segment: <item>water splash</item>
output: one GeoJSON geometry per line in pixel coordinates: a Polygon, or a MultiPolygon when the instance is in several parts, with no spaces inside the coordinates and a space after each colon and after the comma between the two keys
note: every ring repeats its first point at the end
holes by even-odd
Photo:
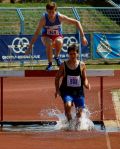
{"type": "Polygon", "coordinates": [[[76,119],[76,130],[91,130],[95,129],[94,123],[90,120],[90,115],[91,115],[88,109],[83,109],[81,117],[78,119],[76,119]]]}
{"type": "Polygon", "coordinates": [[[94,124],[90,119],[90,113],[88,109],[86,108],[87,109],[83,109],[81,117],[79,118],[76,117],[76,112],[75,108],[73,108],[71,113],[72,115],[72,120],[71,120],[68,122],[66,118],[64,113],[62,113],[59,109],[55,108],[56,109],[43,109],[40,113],[41,116],[46,115],[50,117],[56,117],[58,120],[56,125],[55,126],[55,130],[78,130],[76,131],[85,130],[91,130],[95,129],[94,124]]]}

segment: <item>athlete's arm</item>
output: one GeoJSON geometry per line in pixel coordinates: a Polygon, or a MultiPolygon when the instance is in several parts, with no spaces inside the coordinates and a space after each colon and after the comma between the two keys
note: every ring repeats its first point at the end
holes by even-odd
{"type": "Polygon", "coordinates": [[[81,24],[78,20],[68,17],[64,15],[60,14],[59,18],[61,22],[64,22],[68,24],[73,24],[74,25],[79,29],[81,37],[82,43],[82,44],[86,46],[88,43],[86,37],[85,37],[83,29],[81,24]]]}
{"type": "Polygon", "coordinates": [[[59,86],[60,79],[64,74],[64,64],[61,64],[59,69],[56,75],[55,80],[55,86],[56,92],[55,93],[55,97],[57,97],[58,93],[60,96],[59,88],[60,84],[59,86]]]}
{"type": "Polygon", "coordinates": [[[84,85],[86,88],[90,90],[91,88],[91,87],[88,80],[86,72],[86,68],[85,63],[82,62],[81,65],[82,78],[84,83],[84,85]]]}
{"type": "Polygon", "coordinates": [[[28,51],[27,49],[26,54],[29,54],[30,53],[32,49],[32,45],[34,44],[37,39],[41,29],[42,29],[45,24],[45,17],[42,17],[39,22],[33,37],[28,47],[28,51]]]}

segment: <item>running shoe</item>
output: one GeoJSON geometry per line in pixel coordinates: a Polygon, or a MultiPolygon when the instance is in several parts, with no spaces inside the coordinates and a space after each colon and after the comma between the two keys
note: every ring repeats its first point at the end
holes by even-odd
{"type": "Polygon", "coordinates": [[[59,57],[55,57],[55,59],[57,66],[60,66],[62,63],[61,59],[59,57]]]}
{"type": "Polygon", "coordinates": [[[53,67],[52,68],[52,64],[48,64],[48,66],[46,68],[47,71],[51,71],[53,67]]]}

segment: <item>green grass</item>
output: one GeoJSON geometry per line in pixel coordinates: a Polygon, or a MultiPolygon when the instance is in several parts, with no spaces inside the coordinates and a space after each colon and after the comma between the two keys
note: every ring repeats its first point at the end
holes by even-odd
{"type": "MultiPolygon", "coordinates": [[[[12,4],[5,4],[1,3],[0,8],[1,6],[0,17],[0,34],[18,34],[20,33],[20,26],[19,28],[16,26],[15,26],[14,30],[12,26],[16,25],[15,24],[19,24],[19,27],[20,25],[20,21],[16,11],[15,9],[11,11],[9,10],[2,10],[3,7],[8,8],[32,8],[35,10],[21,10],[23,15],[25,19],[24,24],[25,31],[24,34],[33,34],[40,18],[43,14],[45,11],[45,7],[47,3],[43,3],[42,2],[38,3],[26,3],[22,4],[18,3],[12,4]],[[43,7],[42,8],[42,9],[39,8],[43,7]],[[12,20],[10,19],[11,17],[12,19],[12,20]],[[9,15],[10,17],[7,16],[9,15]],[[18,17],[18,20],[15,19],[17,19],[18,17]],[[9,24],[9,26],[7,25],[8,24],[9,24]],[[35,9],[36,8],[38,9],[35,9]],[[7,22],[7,24],[6,23],[7,22]]],[[[58,7],[75,7],[76,6],[83,7],[88,6],[90,5],[77,4],[65,3],[61,2],[57,1],[58,7]]],[[[66,10],[65,8],[63,9],[59,9],[57,10],[64,14],[69,16],[70,17],[74,18],[74,16],[71,8],[66,10]]],[[[67,25],[63,25],[63,30],[65,33],[68,32],[75,33],[76,31],[75,27],[71,26],[71,28],[67,25]]]]}
{"type": "MultiPolygon", "coordinates": [[[[46,66],[47,62],[41,61],[39,61],[38,64],[32,63],[33,62],[29,63],[31,62],[26,63],[23,65],[22,66],[19,62],[5,63],[0,63],[0,69],[3,70],[9,69],[12,70],[10,69],[15,70],[22,70],[27,69],[40,70],[44,70],[46,66]]],[[[86,63],[86,68],[89,69],[109,69],[116,70],[120,70],[120,64],[106,64],[108,65],[102,64],[90,64],[86,63]]],[[[57,69],[57,66],[54,66],[54,69],[57,69]]]]}
{"type": "MultiPolygon", "coordinates": [[[[13,3],[15,4],[7,3],[0,3],[0,7],[8,7],[21,8],[36,7],[45,7],[47,3],[48,2],[41,2],[37,3],[33,2],[28,2],[26,3],[13,3]]],[[[72,3],[68,3],[70,2],[65,3],[64,0],[62,1],[57,1],[57,6],[60,7],[82,7],[80,6],[85,7],[92,6],[87,4],[81,3],[83,4],[72,3]]]]}
{"type": "MultiPolygon", "coordinates": [[[[8,8],[8,9],[12,7],[13,8],[33,8],[33,10],[28,10],[22,9],[21,11],[24,17],[24,34],[34,34],[34,32],[40,18],[45,11],[45,9],[46,3],[26,3],[22,4],[18,3],[12,4],[5,4],[1,3],[0,8],[1,8],[0,11],[0,34],[19,34],[20,32],[20,20],[18,15],[16,11],[16,9],[12,10],[2,10],[3,7],[8,8]],[[42,10],[41,8],[42,6],[42,10]]],[[[89,33],[98,32],[111,32],[116,33],[114,32],[119,32],[119,26],[116,22],[112,20],[104,14],[105,13],[98,10],[100,9],[90,8],[90,5],[81,4],[77,4],[65,3],[58,2],[58,7],[65,7],[63,8],[58,8],[58,11],[63,14],[73,18],[75,18],[75,17],[71,8],[72,7],[77,7],[77,10],[80,17],[80,20],[85,32],[89,33]],[[66,7],[71,7],[69,8],[64,8],[66,7]]],[[[64,24],[63,27],[63,33],[74,33],[76,32],[76,28],[75,27],[70,25],[64,24]]],[[[111,16],[113,15],[112,13],[111,16]]]]}
{"type": "MultiPolygon", "coordinates": [[[[11,67],[13,66],[9,67],[4,67],[0,69],[1,70],[45,70],[46,66],[22,66],[24,67],[16,66],[11,67]]],[[[113,70],[120,70],[120,66],[116,65],[112,65],[108,67],[109,66],[103,65],[105,66],[101,65],[103,66],[99,65],[89,65],[88,67],[87,65],[87,70],[92,69],[101,69],[110,70],[108,69],[113,70]]],[[[53,66],[53,69],[57,69],[56,65],[54,68],[53,66]]]]}
{"type": "Polygon", "coordinates": [[[116,70],[120,70],[120,65],[119,64],[105,65],[99,65],[95,64],[97,65],[86,65],[87,67],[87,69],[109,69],[116,70]]]}

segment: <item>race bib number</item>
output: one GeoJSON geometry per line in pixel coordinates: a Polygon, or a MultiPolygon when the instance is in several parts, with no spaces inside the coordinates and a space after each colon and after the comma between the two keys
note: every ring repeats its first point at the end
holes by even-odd
{"type": "Polygon", "coordinates": [[[67,86],[70,87],[80,87],[81,85],[81,81],[80,76],[67,76],[67,86]]]}
{"type": "Polygon", "coordinates": [[[59,34],[58,30],[51,29],[47,29],[47,35],[59,35],[59,34]]]}

